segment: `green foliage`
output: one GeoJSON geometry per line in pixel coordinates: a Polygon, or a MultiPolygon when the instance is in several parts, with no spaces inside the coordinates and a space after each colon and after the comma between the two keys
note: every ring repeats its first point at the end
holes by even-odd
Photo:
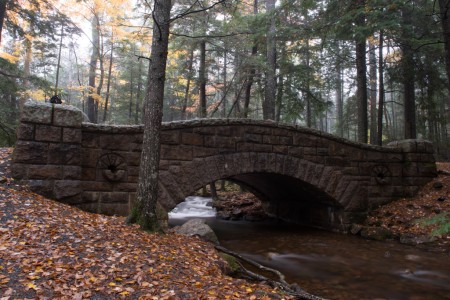
{"type": "Polygon", "coordinates": [[[435,226],[437,227],[431,232],[432,236],[442,235],[450,233],[450,214],[449,212],[445,212],[436,215],[432,217],[421,219],[416,222],[422,227],[435,226]]]}

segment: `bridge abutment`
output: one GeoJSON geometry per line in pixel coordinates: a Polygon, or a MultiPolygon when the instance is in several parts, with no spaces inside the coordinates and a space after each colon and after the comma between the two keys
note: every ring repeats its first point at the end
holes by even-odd
{"type": "MultiPolygon", "coordinates": [[[[161,139],[160,184],[159,201],[167,209],[171,209],[204,185],[220,179],[227,179],[243,183],[252,188],[258,196],[269,203],[269,212],[291,221],[332,228],[359,221],[371,210],[395,199],[414,195],[418,189],[436,175],[432,143],[421,140],[407,140],[390,143],[386,148],[351,142],[331,135],[311,129],[268,122],[243,119],[206,119],[163,124],[161,139]]],[[[83,112],[67,105],[57,105],[35,102],[26,102],[17,133],[18,138],[13,157],[13,177],[22,179],[33,190],[48,197],[97,213],[127,215],[133,204],[138,180],[143,130],[143,126],[112,126],[83,123],[83,112]]]]}

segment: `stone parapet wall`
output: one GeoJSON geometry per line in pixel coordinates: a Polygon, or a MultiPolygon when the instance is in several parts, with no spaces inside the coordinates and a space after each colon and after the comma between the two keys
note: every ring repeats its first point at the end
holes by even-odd
{"type": "MultiPolygon", "coordinates": [[[[324,204],[338,208],[348,215],[364,214],[374,208],[400,197],[412,195],[436,174],[432,143],[419,140],[407,140],[395,142],[383,147],[356,143],[315,130],[271,122],[242,119],[204,119],[163,124],[161,136],[160,187],[159,200],[166,209],[170,209],[201,187],[213,181],[225,178],[243,182],[263,194],[270,195],[277,187],[269,182],[266,187],[259,182],[268,174],[276,174],[295,179],[313,192],[320,191],[324,204]]],[[[109,214],[127,214],[133,203],[138,180],[143,131],[143,126],[108,126],[83,123],[82,112],[70,106],[29,102],[25,106],[18,132],[18,140],[14,153],[14,177],[23,179],[35,190],[54,199],[75,205],[90,211],[109,214]]],[[[277,211],[285,211],[285,217],[294,212],[295,200],[284,204],[277,204],[277,211]]]]}

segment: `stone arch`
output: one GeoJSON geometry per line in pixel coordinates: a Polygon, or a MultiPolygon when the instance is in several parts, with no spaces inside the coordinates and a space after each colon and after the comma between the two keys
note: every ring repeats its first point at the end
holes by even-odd
{"type": "MultiPolygon", "coordinates": [[[[172,209],[195,191],[212,182],[222,179],[226,179],[246,184],[259,196],[267,196],[266,200],[270,201],[269,212],[283,219],[300,223],[299,217],[313,216],[311,206],[323,211],[328,213],[337,211],[339,215],[338,219],[342,219],[345,211],[355,211],[354,203],[362,203],[361,199],[355,198],[368,196],[358,192],[359,185],[345,176],[336,167],[326,166],[288,155],[271,153],[240,152],[242,153],[226,153],[192,160],[179,165],[171,166],[166,170],[160,171],[160,202],[168,210],[172,209]],[[284,206],[272,195],[268,195],[271,188],[278,189],[273,193],[278,193],[280,189],[280,183],[287,189],[291,188],[284,195],[292,193],[290,202],[284,206]],[[308,196],[313,199],[294,199],[295,197],[305,198],[301,195],[308,196]],[[270,183],[272,179],[276,181],[271,186],[260,182],[270,183]],[[306,209],[308,213],[299,213],[301,209],[306,209]],[[293,202],[298,204],[296,208],[293,202]]],[[[337,227],[332,224],[324,224],[323,220],[315,226],[330,227],[337,227]]],[[[357,211],[365,211],[367,207],[357,207],[357,211]]]]}

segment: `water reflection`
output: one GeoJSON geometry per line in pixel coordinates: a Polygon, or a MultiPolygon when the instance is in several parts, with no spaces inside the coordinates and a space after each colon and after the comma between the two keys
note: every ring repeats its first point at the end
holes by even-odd
{"type": "MultiPolygon", "coordinates": [[[[281,271],[285,274],[288,282],[295,282],[309,292],[330,299],[397,299],[401,300],[438,299],[450,299],[450,254],[428,252],[394,242],[381,242],[366,240],[352,236],[333,233],[281,223],[256,223],[225,221],[210,217],[206,220],[215,231],[222,245],[258,262],[281,271]]],[[[172,215],[171,224],[181,224],[188,218],[195,217],[183,209],[172,215]]],[[[198,201],[193,201],[194,205],[206,207],[207,197],[200,205],[198,201]]]]}

